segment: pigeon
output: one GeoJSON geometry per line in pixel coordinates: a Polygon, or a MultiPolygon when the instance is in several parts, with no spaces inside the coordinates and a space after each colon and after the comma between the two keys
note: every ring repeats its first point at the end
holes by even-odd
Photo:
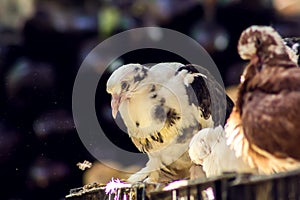
{"type": "Polygon", "coordinates": [[[190,64],[185,65],[181,63],[171,62],[166,63],[159,63],[151,67],[140,64],[127,64],[120,67],[113,72],[107,82],[107,91],[112,97],[111,105],[113,118],[116,118],[119,113],[124,122],[129,136],[136,147],[142,152],[148,154],[149,160],[144,168],[131,176],[128,180],[130,182],[167,182],[180,179],[189,178],[190,174],[189,170],[193,165],[188,154],[188,149],[189,143],[193,135],[203,128],[212,127],[222,124],[224,125],[226,119],[229,115],[233,107],[233,103],[227,95],[222,87],[206,69],[196,65],[190,64]]]}
{"type": "Polygon", "coordinates": [[[190,143],[189,150],[189,155],[191,159],[194,163],[202,166],[207,178],[216,176],[220,176],[224,173],[228,172],[245,173],[257,173],[256,169],[251,167],[245,163],[241,157],[237,158],[235,155],[235,153],[226,143],[225,131],[221,125],[214,128],[205,128],[200,130],[192,139],[190,143]]]}
{"type": "Polygon", "coordinates": [[[238,90],[237,100],[225,127],[227,142],[230,147],[234,149],[237,157],[242,157],[249,166],[258,168],[259,173],[266,174],[270,174],[297,169],[300,165],[300,150],[299,146],[300,136],[300,105],[300,70],[296,62],[291,57],[285,45],[281,36],[272,27],[266,26],[251,26],[242,32],[238,44],[238,52],[243,60],[250,60],[242,75],[240,84],[238,90]]]}

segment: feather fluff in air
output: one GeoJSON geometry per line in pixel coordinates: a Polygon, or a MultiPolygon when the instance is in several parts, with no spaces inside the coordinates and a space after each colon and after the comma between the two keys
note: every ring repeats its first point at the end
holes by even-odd
{"type": "Polygon", "coordinates": [[[264,26],[252,26],[242,32],[238,45],[238,51],[241,57],[246,60],[250,60],[244,71],[239,88],[237,102],[229,118],[225,129],[228,143],[235,151],[237,156],[241,156],[250,166],[258,168],[259,172],[267,174],[289,170],[300,167],[300,150],[299,146],[300,134],[300,69],[295,61],[291,56],[281,37],[273,28],[264,26]]]}
{"type": "Polygon", "coordinates": [[[250,173],[256,173],[256,170],[252,168],[244,162],[242,158],[237,158],[234,151],[226,144],[225,132],[222,126],[219,126],[215,128],[205,128],[199,131],[192,139],[190,143],[189,154],[193,162],[199,165],[202,165],[205,173],[207,177],[218,176],[225,172],[250,173]]]}
{"type": "Polygon", "coordinates": [[[119,112],[127,128],[128,134],[135,145],[141,152],[147,153],[149,160],[145,168],[133,175],[128,180],[131,182],[143,181],[152,182],[164,182],[190,177],[189,169],[193,165],[187,152],[190,140],[194,134],[203,128],[212,127],[216,125],[223,124],[231,111],[233,104],[229,97],[227,97],[223,89],[207,70],[195,65],[184,65],[180,63],[160,63],[151,67],[147,67],[140,64],[130,64],[124,65],[114,71],[107,82],[107,92],[112,95],[112,100],[111,104],[113,117],[119,112]]]}

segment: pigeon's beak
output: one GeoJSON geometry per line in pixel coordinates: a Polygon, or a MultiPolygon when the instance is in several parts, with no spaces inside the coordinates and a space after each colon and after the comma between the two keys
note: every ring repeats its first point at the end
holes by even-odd
{"type": "Polygon", "coordinates": [[[124,100],[127,100],[131,98],[131,93],[127,92],[125,93],[116,94],[112,94],[111,106],[112,110],[112,115],[115,120],[117,115],[117,114],[119,110],[119,107],[124,100]]]}
{"type": "Polygon", "coordinates": [[[115,120],[117,115],[119,108],[122,98],[122,95],[120,94],[112,94],[111,106],[112,110],[112,115],[115,120]]]}

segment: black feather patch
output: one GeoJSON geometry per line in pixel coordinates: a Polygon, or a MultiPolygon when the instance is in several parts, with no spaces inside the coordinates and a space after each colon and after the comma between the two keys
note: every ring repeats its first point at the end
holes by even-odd
{"type": "Polygon", "coordinates": [[[154,92],[156,90],[156,86],[153,84],[151,87],[150,92],[154,92]]]}
{"type": "Polygon", "coordinates": [[[134,82],[139,82],[145,78],[147,77],[148,73],[148,69],[144,67],[140,68],[138,69],[140,70],[136,70],[137,68],[139,67],[135,68],[135,72],[136,71],[139,71],[135,77],[134,75],[134,82]]]}
{"type": "Polygon", "coordinates": [[[153,148],[151,142],[147,139],[149,138],[146,138],[146,142],[145,147],[146,152],[152,149],[153,148]]]}
{"type": "Polygon", "coordinates": [[[166,101],[166,99],[165,98],[161,98],[160,101],[162,107],[165,103],[166,101]]]}
{"type": "Polygon", "coordinates": [[[162,136],[160,132],[156,132],[158,133],[153,133],[155,134],[151,135],[151,139],[157,142],[162,143],[163,143],[163,139],[162,136]]]}
{"type": "Polygon", "coordinates": [[[178,74],[180,71],[185,70],[190,74],[195,74],[194,79],[194,81],[186,87],[189,103],[190,105],[193,104],[200,108],[202,110],[204,119],[208,119],[211,115],[211,99],[210,95],[209,90],[203,76],[199,75],[200,72],[199,72],[195,66],[191,65],[187,65],[182,67],[181,67],[177,70],[176,74],[178,74]]]}
{"type": "Polygon", "coordinates": [[[187,88],[188,95],[190,103],[191,104],[192,103],[200,107],[203,113],[203,117],[206,119],[208,119],[211,115],[211,99],[210,94],[203,77],[202,76],[199,76],[195,77],[193,82],[187,88]]]}
{"type": "Polygon", "coordinates": [[[158,139],[158,140],[161,144],[162,143],[164,142],[163,137],[160,132],[157,133],[158,139]]]}
{"type": "Polygon", "coordinates": [[[180,117],[178,113],[177,113],[175,109],[169,109],[168,113],[167,111],[166,126],[168,127],[173,126],[176,122],[176,121],[180,119],[180,117]]]}
{"type": "Polygon", "coordinates": [[[208,70],[199,66],[190,64],[185,66],[181,67],[177,70],[176,75],[181,71],[186,70],[189,74],[194,75],[194,79],[192,83],[188,86],[186,86],[187,91],[190,104],[193,104],[197,106],[202,110],[204,119],[208,119],[211,115],[215,126],[224,125],[231,112],[234,105],[232,101],[226,94],[224,89],[215,79],[209,72],[208,70]],[[204,75],[202,77],[199,73],[204,75]]]}
{"type": "Polygon", "coordinates": [[[156,107],[155,105],[154,114],[154,118],[160,121],[160,122],[164,122],[166,118],[166,114],[164,109],[163,106],[159,105],[157,105],[156,107]]]}
{"type": "Polygon", "coordinates": [[[153,135],[151,135],[151,139],[155,141],[158,141],[158,138],[153,135]]]}
{"type": "Polygon", "coordinates": [[[157,96],[157,94],[154,94],[150,97],[153,99],[155,99],[157,96]]]}
{"type": "Polygon", "coordinates": [[[140,124],[137,120],[136,122],[136,127],[139,127],[140,125],[140,124]]]}
{"type": "Polygon", "coordinates": [[[175,74],[176,76],[180,71],[185,70],[192,74],[195,73],[199,73],[199,71],[195,68],[196,67],[190,64],[183,66],[178,69],[175,74]]]}

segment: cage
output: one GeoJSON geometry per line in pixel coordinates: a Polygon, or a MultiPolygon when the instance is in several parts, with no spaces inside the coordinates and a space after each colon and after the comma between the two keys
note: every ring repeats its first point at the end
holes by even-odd
{"type": "Polygon", "coordinates": [[[94,183],[95,184],[90,184],[83,187],[72,189],[70,190],[70,194],[66,195],[66,200],[148,200],[150,191],[156,190],[154,189],[158,187],[158,185],[156,184],[138,183],[133,185],[119,188],[117,188],[115,192],[109,193],[107,194],[105,190],[106,190],[106,186],[105,185],[101,185],[94,183]]]}
{"type": "Polygon", "coordinates": [[[287,200],[285,199],[293,200],[300,199],[300,170],[294,170],[296,171],[285,172],[266,176],[254,175],[242,178],[238,178],[234,181],[233,181],[228,189],[228,199],[258,200],[280,200],[278,199],[287,200]]]}
{"type": "Polygon", "coordinates": [[[223,199],[227,199],[228,194],[227,193],[227,189],[232,181],[236,178],[236,174],[232,173],[227,174],[222,175],[224,176],[214,178],[204,179],[190,180],[186,186],[179,187],[171,190],[151,192],[150,197],[151,200],[158,200],[156,199],[163,200],[204,200],[223,199]]]}
{"type": "Polygon", "coordinates": [[[186,185],[177,187],[167,190],[162,189],[162,184],[154,184],[140,183],[116,189],[116,192],[110,194],[106,194],[105,189],[105,185],[92,184],[79,188],[71,189],[70,194],[66,196],[66,200],[234,200],[238,199],[249,200],[295,200],[300,199],[300,169],[294,171],[284,172],[272,175],[258,175],[244,174],[226,173],[221,176],[207,179],[188,180],[186,185]]]}

